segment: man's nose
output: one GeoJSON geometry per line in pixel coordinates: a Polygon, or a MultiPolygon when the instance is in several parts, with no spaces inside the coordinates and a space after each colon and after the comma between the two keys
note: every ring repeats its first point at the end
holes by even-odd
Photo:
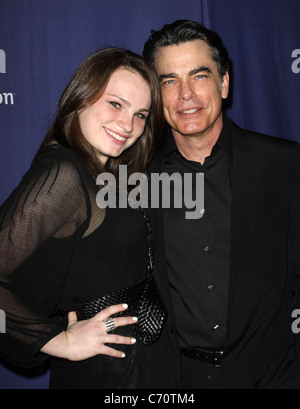
{"type": "Polygon", "coordinates": [[[196,95],[196,94],[192,85],[190,82],[191,81],[185,80],[187,81],[182,82],[180,87],[179,94],[179,98],[187,101],[195,97],[196,95]]]}

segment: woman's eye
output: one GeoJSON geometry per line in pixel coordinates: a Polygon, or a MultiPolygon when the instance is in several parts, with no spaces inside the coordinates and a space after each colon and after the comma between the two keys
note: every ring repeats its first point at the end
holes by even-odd
{"type": "Polygon", "coordinates": [[[145,115],[141,113],[137,113],[136,116],[140,119],[146,120],[147,119],[146,115],[145,115]]]}
{"type": "Polygon", "coordinates": [[[118,109],[121,108],[121,104],[117,102],[113,101],[109,101],[109,102],[113,107],[118,109]]]}

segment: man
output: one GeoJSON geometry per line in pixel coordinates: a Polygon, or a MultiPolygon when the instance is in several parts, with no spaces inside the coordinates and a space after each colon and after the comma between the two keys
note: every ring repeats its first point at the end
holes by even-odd
{"type": "MultiPolygon", "coordinates": [[[[173,207],[153,211],[157,264],[161,269],[157,278],[167,298],[166,284],[162,284],[164,256],[165,257],[181,355],[174,363],[181,366],[181,379],[183,388],[271,388],[300,388],[299,338],[292,330],[292,312],[300,306],[300,188],[299,149],[296,143],[243,130],[233,123],[222,110],[222,101],[228,97],[230,61],[228,54],[219,36],[197,23],[189,21],[178,21],[152,33],[144,48],[144,57],[154,65],[160,78],[165,117],[169,127],[162,144],[149,169],[154,173],[204,174],[205,209],[202,218],[187,220],[185,216],[186,209],[173,207]],[[164,239],[165,249],[160,245],[164,239]]],[[[198,193],[194,176],[193,193],[198,193]]]]}

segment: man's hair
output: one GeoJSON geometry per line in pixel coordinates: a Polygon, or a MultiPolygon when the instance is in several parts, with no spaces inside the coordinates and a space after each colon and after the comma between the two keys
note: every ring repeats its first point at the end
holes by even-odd
{"type": "Polygon", "coordinates": [[[158,50],[164,47],[188,42],[196,40],[202,40],[206,42],[210,48],[212,57],[217,64],[220,78],[222,78],[229,71],[231,64],[228,52],[218,34],[208,29],[199,23],[188,20],[178,20],[171,24],[164,25],[162,29],[158,31],[152,30],[151,35],[144,46],[143,54],[144,58],[150,62],[153,66],[155,63],[155,57],[158,50]]]}

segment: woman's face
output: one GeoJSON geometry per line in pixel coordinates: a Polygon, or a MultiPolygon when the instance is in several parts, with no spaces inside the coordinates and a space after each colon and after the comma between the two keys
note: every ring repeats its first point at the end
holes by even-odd
{"type": "Polygon", "coordinates": [[[94,103],[79,113],[79,120],[82,132],[85,138],[94,149],[100,161],[104,164],[111,157],[118,157],[125,150],[132,146],[143,133],[145,128],[146,120],[149,114],[151,105],[151,92],[148,83],[137,73],[128,70],[124,68],[120,68],[113,73],[102,96],[94,103]]]}

